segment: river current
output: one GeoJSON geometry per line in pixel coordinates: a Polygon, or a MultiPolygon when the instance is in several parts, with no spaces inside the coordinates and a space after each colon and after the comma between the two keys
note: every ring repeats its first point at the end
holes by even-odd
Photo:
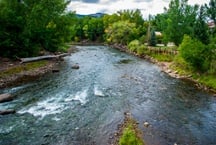
{"type": "Polygon", "coordinates": [[[0,110],[11,109],[15,109],[17,113],[0,117],[0,145],[106,145],[116,130],[118,124],[122,123],[124,116],[124,112],[131,112],[132,116],[139,122],[139,127],[143,131],[143,135],[146,145],[171,145],[175,144],[182,145],[216,145],[216,99],[212,95],[197,89],[192,84],[170,77],[161,71],[159,67],[144,60],[105,46],[77,46],[78,51],[70,56],[65,57],[65,61],[59,65],[60,72],[48,74],[38,80],[19,86],[0,90],[0,93],[10,93],[16,96],[15,101],[0,104],[0,110]],[[81,69],[75,70],[71,68],[73,64],[78,64],[81,69]],[[150,123],[150,127],[144,127],[143,123],[146,121],[150,123]]]}

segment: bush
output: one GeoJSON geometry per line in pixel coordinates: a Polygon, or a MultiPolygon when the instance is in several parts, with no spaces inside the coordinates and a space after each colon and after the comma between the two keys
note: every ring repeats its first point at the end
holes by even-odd
{"type": "Polygon", "coordinates": [[[145,45],[144,44],[140,45],[137,49],[137,53],[138,55],[142,55],[145,54],[147,49],[145,45]]]}
{"type": "Polygon", "coordinates": [[[140,44],[139,40],[134,40],[130,42],[128,46],[128,47],[131,52],[134,52],[138,54],[139,55],[140,55],[144,54],[146,50],[146,46],[144,44],[140,44]]]}
{"type": "Polygon", "coordinates": [[[199,41],[195,39],[193,39],[189,36],[185,35],[181,44],[179,48],[180,56],[187,62],[196,70],[203,71],[201,72],[208,70],[210,63],[208,60],[209,54],[209,49],[204,44],[199,41]]]}
{"type": "Polygon", "coordinates": [[[129,50],[132,52],[137,52],[138,46],[139,48],[140,42],[138,40],[135,40],[131,41],[128,45],[129,50]]]}

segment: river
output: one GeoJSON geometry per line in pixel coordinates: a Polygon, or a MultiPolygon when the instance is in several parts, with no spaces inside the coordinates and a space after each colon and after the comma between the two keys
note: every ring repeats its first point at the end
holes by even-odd
{"type": "Polygon", "coordinates": [[[78,51],[70,56],[65,57],[65,61],[59,65],[60,73],[50,73],[46,75],[38,80],[19,86],[0,90],[0,93],[11,93],[16,96],[15,100],[11,102],[0,104],[0,110],[9,109],[15,109],[17,113],[0,117],[0,145],[106,145],[116,130],[118,124],[122,123],[125,112],[131,112],[132,116],[139,122],[140,129],[144,132],[143,137],[145,141],[146,145],[171,145],[175,144],[182,145],[216,145],[216,98],[212,95],[197,89],[190,83],[175,79],[162,72],[159,67],[144,60],[105,46],[77,46],[78,51]],[[81,69],[75,70],[71,68],[73,64],[78,64],[81,69]],[[151,125],[147,128],[142,125],[146,120],[151,125]]]}

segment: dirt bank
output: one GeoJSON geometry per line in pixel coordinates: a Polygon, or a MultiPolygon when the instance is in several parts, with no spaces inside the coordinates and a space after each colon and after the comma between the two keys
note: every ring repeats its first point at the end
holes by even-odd
{"type": "MultiPolygon", "coordinates": [[[[26,64],[22,64],[18,61],[15,61],[4,58],[0,58],[0,74],[1,72],[0,79],[0,88],[1,88],[18,85],[30,81],[37,79],[46,73],[52,71],[58,63],[58,61],[54,60],[49,60],[44,61],[42,65],[36,66],[33,68],[29,70],[26,65],[26,64]],[[19,69],[21,69],[21,71],[16,71],[19,69]]],[[[29,65],[31,65],[32,64],[27,64],[29,65]]]]}

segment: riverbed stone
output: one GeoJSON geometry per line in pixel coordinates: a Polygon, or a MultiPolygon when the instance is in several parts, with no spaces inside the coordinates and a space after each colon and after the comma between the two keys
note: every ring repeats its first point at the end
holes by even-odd
{"type": "Polygon", "coordinates": [[[5,115],[12,114],[16,113],[16,111],[12,109],[8,109],[10,110],[4,110],[0,111],[0,115],[5,115]]]}
{"type": "Polygon", "coordinates": [[[13,96],[11,94],[5,93],[7,94],[0,94],[0,103],[8,102],[13,100],[13,96]]]}
{"type": "Polygon", "coordinates": [[[149,127],[150,124],[148,122],[144,122],[143,126],[144,124],[144,127],[149,127]]]}
{"type": "Polygon", "coordinates": [[[71,67],[73,69],[79,69],[80,68],[79,65],[76,64],[71,67]]]}
{"type": "Polygon", "coordinates": [[[60,70],[56,68],[57,69],[53,69],[52,72],[55,73],[60,72],[60,70]]]}

